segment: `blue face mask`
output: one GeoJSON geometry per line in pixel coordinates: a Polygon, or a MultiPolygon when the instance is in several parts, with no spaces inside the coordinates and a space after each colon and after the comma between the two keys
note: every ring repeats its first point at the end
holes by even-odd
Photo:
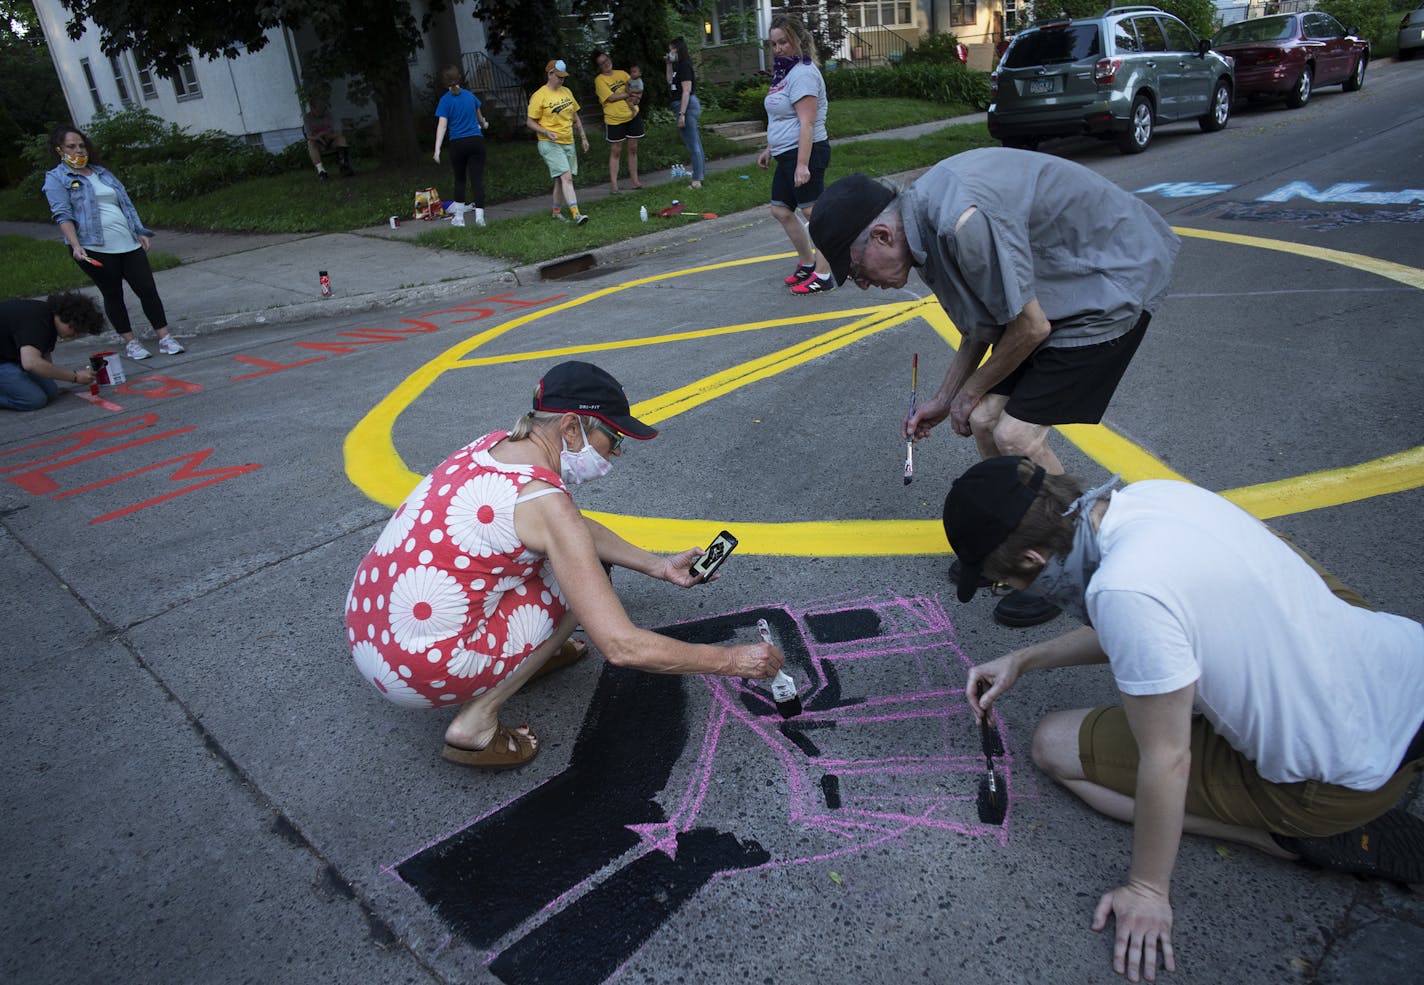
{"type": "Polygon", "coordinates": [[[583,445],[578,452],[571,452],[561,435],[562,449],[560,459],[561,478],[567,485],[577,485],[605,476],[611,471],[612,463],[600,455],[592,446],[581,421],[580,426],[583,445]]]}

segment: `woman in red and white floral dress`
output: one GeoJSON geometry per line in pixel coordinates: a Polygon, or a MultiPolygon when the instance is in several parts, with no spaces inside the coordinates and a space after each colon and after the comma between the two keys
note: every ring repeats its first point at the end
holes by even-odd
{"type": "Polygon", "coordinates": [[[537,755],[538,739],[526,729],[502,726],[497,718],[504,702],[530,680],[583,655],[568,637],[578,623],[611,663],[666,673],[708,673],[751,678],[772,678],[784,660],[778,648],[762,643],[723,647],[681,642],[633,626],[602,568],[604,563],[630,568],[687,588],[698,582],[689,569],[700,548],[666,558],[641,550],[578,511],[566,487],[606,475],[626,436],[648,440],[658,432],[632,417],[624,391],[613,377],[592,364],[570,361],[552,368],[535,389],[533,405],[511,432],[495,431],[458,450],[421,481],[396,511],[358,569],[346,605],[347,632],[357,670],[393,703],[410,707],[459,707],[445,734],[444,758],[463,764],[499,768],[523,765],[537,755]]]}

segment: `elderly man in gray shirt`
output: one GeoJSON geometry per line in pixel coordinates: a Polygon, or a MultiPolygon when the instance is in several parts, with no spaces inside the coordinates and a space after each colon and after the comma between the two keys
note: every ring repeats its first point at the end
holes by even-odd
{"type": "MultiPolygon", "coordinates": [[[[1098,423],[1143,337],[1153,309],[1166,290],[1180,241],[1157,211],[1085,167],[1047,154],[987,147],[945,159],[902,192],[858,174],[835,181],[821,196],[810,223],[810,235],[840,284],[848,277],[861,287],[903,288],[912,267],[932,290],[964,338],[936,394],[920,403],[903,424],[906,438],[922,439],[947,417],[955,433],[975,439],[981,458],[1009,455],[1027,456],[1054,475],[1065,471],[1046,439],[1053,424],[1098,423]]],[[[994,618],[1007,625],[1028,626],[1052,619],[1059,610],[1042,600],[1018,591],[1000,602],[994,618]]]]}

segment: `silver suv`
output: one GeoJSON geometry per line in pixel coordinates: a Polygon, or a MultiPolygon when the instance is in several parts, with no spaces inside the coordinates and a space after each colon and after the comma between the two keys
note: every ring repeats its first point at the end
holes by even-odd
{"type": "Polygon", "coordinates": [[[987,112],[990,134],[1008,146],[1032,149],[1044,138],[1083,134],[1116,140],[1123,153],[1141,153],[1151,144],[1155,124],[1196,118],[1204,132],[1224,129],[1230,116],[1234,87],[1234,61],[1211,50],[1209,39],[1200,41],[1182,21],[1154,6],[1114,7],[1099,17],[1039,22],[1016,36],[991,77],[991,104],[987,112]]]}

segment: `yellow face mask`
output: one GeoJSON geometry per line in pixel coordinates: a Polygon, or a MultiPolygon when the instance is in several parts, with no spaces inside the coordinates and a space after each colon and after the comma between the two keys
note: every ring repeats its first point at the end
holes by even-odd
{"type": "Polygon", "coordinates": [[[89,159],[87,153],[82,151],[74,154],[65,153],[63,156],[64,163],[69,167],[76,170],[86,167],[89,159]]]}

